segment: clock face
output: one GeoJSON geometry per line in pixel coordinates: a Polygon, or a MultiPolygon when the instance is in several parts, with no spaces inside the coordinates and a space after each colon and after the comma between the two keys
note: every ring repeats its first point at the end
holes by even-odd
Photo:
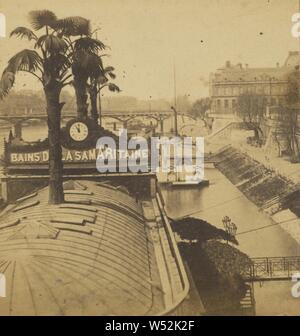
{"type": "Polygon", "coordinates": [[[70,136],[73,140],[78,141],[84,141],[87,137],[89,132],[88,128],[86,124],[82,122],[76,122],[72,124],[70,128],[70,136]]]}

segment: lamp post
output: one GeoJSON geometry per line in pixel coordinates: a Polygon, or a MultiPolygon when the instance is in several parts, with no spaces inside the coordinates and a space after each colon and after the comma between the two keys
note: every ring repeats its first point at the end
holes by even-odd
{"type": "MultiPolygon", "coordinates": [[[[222,220],[223,224],[224,227],[226,232],[233,237],[235,237],[237,231],[237,227],[231,220],[228,216],[224,216],[222,220]]],[[[227,245],[228,243],[228,238],[227,240],[227,245]]]]}
{"type": "Polygon", "coordinates": [[[152,96],[150,94],[149,99],[149,111],[150,115],[152,111],[151,104],[151,100],[152,96]]]}
{"type": "Polygon", "coordinates": [[[174,112],[174,119],[175,117],[174,122],[175,120],[174,124],[175,132],[175,136],[178,136],[178,131],[177,116],[177,111],[175,107],[173,106],[171,106],[171,108],[174,112]]]}

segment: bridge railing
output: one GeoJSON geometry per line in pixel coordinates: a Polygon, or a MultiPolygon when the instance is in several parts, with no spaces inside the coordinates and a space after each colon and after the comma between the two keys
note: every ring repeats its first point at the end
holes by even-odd
{"type": "Polygon", "coordinates": [[[245,279],[249,281],[260,281],[271,279],[290,279],[295,272],[300,272],[300,256],[290,256],[286,257],[267,257],[253,258],[251,264],[243,265],[240,272],[245,279]]]}

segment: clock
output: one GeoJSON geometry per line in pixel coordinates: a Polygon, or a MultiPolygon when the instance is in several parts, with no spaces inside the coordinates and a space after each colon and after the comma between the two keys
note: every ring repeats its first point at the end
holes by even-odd
{"type": "Polygon", "coordinates": [[[78,141],[79,142],[83,141],[88,137],[89,133],[89,129],[87,125],[83,122],[79,121],[76,121],[70,126],[69,131],[70,136],[74,141],[78,141]]]}

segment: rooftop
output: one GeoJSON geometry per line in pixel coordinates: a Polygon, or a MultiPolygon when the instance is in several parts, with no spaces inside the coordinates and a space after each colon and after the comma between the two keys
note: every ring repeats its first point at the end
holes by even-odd
{"type": "Polygon", "coordinates": [[[284,64],[281,67],[278,62],[275,67],[261,68],[251,68],[248,64],[242,65],[241,63],[234,65],[227,61],[224,67],[220,68],[212,75],[211,79],[215,82],[222,82],[226,81],[231,82],[267,81],[274,80],[283,81],[287,80],[288,76],[295,68],[295,67],[300,65],[300,53],[297,51],[290,51],[284,64]]]}
{"type": "Polygon", "coordinates": [[[18,200],[17,203],[4,210],[0,217],[0,273],[5,273],[7,285],[7,297],[0,300],[0,315],[147,315],[160,314],[175,307],[186,294],[186,284],[182,280],[186,275],[182,273],[181,260],[173,246],[158,203],[155,199],[139,203],[122,187],[114,187],[109,184],[89,181],[69,181],[64,184],[66,202],[59,205],[47,205],[48,188],[18,200]]]}

